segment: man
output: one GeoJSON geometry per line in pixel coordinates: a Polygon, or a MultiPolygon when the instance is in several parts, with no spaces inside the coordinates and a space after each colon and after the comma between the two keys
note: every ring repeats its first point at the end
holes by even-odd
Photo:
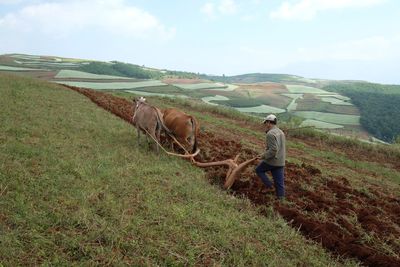
{"type": "Polygon", "coordinates": [[[260,155],[260,159],[262,160],[256,168],[255,171],[267,188],[269,190],[273,190],[273,185],[268,177],[267,178],[266,172],[271,171],[272,176],[274,181],[275,189],[278,199],[282,200],[285,195],[284,180],[284,171],[286,151],[285,146],[285,136],[283,132],[276,126],[277,122],[276,115],[270,114],[263,121],[265,129],[266,135],[266,150],[264,154],[260,155]]]}

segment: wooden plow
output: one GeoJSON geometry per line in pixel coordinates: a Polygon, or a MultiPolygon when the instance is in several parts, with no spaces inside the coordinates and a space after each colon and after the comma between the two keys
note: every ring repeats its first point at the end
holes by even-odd
{"type": "Polygon", "coordinates": [[[195,161],[194,158],[191,158],[193,164],[199,167],[205,168],[207,167],[216,166],[220,166],[224,165],[228,166],[228,170],[226,176],[224,186],[223,184],[224,189],[229,189],[240,175],[243,170],[251,163],[255,161],[258,157],[253,158],[243,162],[239,164],[237,162],[238,159],[240,154],[238,154],[234,159],[230,159],[219,161],[204,163],[195,161]]]}

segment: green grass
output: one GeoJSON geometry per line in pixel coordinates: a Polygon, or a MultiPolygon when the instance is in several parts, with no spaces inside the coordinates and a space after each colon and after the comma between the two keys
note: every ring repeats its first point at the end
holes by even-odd
{"type": "Polygon", "coordinates": [[[163,85],[159,86],[149,86],[141,88],[138,88],[133,91],[136,91],[145,92],[157,94],[162,94],[181,95],[189,95],[187,90],[186,90],[179,88],[176,87],[172,85],[163,85]]]}
{"type": "Polygon", "coordinates": [[[194,84],[172,84],[175,86],[179,88],[190,90],[207,89],[213,89],[218,88],[216,89],[228,88],[228,86],[223,84],[217,83],[196,83],[194,84]]]}
{"type": "MultiPolygon", "coordinates": [[[[314,111],[328,113],[332,113],[348,115],[360,115],[359,111],[356,106],[350,105],[337,105],[343,101],[338,99],[334,98],[330,101],[338,104],[334,104],[330,103],[323,100],[323,97],[320,99],[315,96],[311,97],[307,95],[308,96],[301,99],[297,99],[296,102],[297,105],[296,108],[297,111],[314,111]]],[[[343,103],[347,103],[344,100],[343,103]]]]}
{"type": "Polygon", "coordinates": [[[277,108],[272,106],[264,105],[264,104],[262,105],[253,107],[241,108],[235,108],[241,112],[252,113],[283,113],[286,111],[283,109],[277,108]]]}
{"type": "Polygon", "coordinates": [[[167,85],[157,80],[147,80],[149,81],[127,82],[81,82],[61,81],[57,81],[57,83],[64,84],[72,86],[87,88],[99,90],[120,89],[131,89],[136,88],[158,86],[165,85],[167,85]]]}
{"type": "Polygon", "coordinates": [[[219,105],[216,103],[210,101],[226,101],[230,99],[224,96],[218,95],[214,95],[216,96],[212,96],[202,97],[202,101],[211,105],[219,105]]]}
{"type": "Polygon", "coordinates": [[[300,85],[286,85],[286,86],[290,93],[303,94],[303,93],[314,94],[332,94],[332,93],[318,88],[306,86],[300,85]]]}
{"type": "Polygon", "coordinates": [[[180,95],[167,94],[159,93],[155,93],[143,91],[135,90],[126,90],[126,92],[132,93],[139,96],[154,96],[169,97],[173,97],[171,98],[177,97],[184,98],[188,98],[188,96],[180,94],[180,95]]]}
{"type": "MultiPolygon", "coordinates": [[[[168,157],[163,154],[157,155],[145,147],[137,147],[133,127],[109,113],[99,108],[83,96],[57,85],[15,76],[0,75],[0,87],[2,112],[0,116],[0,263],[5,266],[59,265],[63,266],[80,265],[182,265],[269,266],[333,266],[342,265],[323,251],[319,246],[307,241],[271,211],[268,216],[261,216],[248,201],[235,198],[208,183],[204,178],[201,170],[180,159],[168,157]]],[[[345,265],[355,265],[346,261],[345,265]]]]}
{"type": "Polygon", "coordinates": [[[337,114],[333,113],[328,113],[312,111],[296,111],[294,114],[301,117],[308,119],[313,119],[329,123],[345,125],[346,124],[353,125],[357,125],[361,124],[359,122],[360,116],[356,115],[337,114]]]}
{"type": "Polygon", "coordinates": [[[320,121],[311,119],[307,119],[303,121],[300,126],[301,127],[313,126],[320,129],[334,129],[343,128],[343,126],[338,124],[334,124],[320,121]]]}
{"type": "Polygon", "coordinates": [[[349,102],[344,101],[335,97],[321,97],[321,99],[322,101],[330,103],[334,105],[351,105],[349,106],[353,105],[349,102]]]}
{"type": "Polygon", "coordinates": [[[91,79],[130,79],[130,78],[118,76],[105,75],[95,74],[80,71],[72,70],[60,70],[58,74],[54,77],[57,78],[61,78],[59,79],[66,78],[72,78],[91,79]]]}
{"type": "Polygon", "coordinates": [[[0,65],[0,72],[1,70],[10,71],[21,71],[38,70],[40,69],[30,68],[26,68],[18,67],[8,66],[0,65]]]}

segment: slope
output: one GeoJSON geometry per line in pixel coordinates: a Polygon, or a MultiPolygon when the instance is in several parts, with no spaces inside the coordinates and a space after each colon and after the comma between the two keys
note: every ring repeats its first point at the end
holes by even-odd
{"type": "MultiPolygon", "coordinates": [[[[2,109],[0,116],[0,263],[5,266],[32,265],[224,265],[232,266],[247,265],[292,266],[296,265],[333,266],[342,265],[312,242],[306,240],[271,210],[266,216],[260,215],[246,199],[234,198],[208,183],[200,170],[192,167],[188,162],[150,152],[146,147],[137,147],[133,127],[90,102],[87,98],[63,87],[31,79],[8,75],[0,75],[0,102],[2,109]]],[[[125,99],[119,99],[120,103],[130,104],[125,99]]],[[[344,265],[355,265],[351,262],[345,261],[344,265]]]]}
{"type": "MultiPolygon", "coordinates": [[[[250,168],[242,174],[242,179],[233,186],[233,193],[244,196],[262,207],[261,213],[269,213],[262,210],[265,206],[273,208],[306,236],[317,241],[336,254],[360,259],[364,264],[372,266],[396,266],[400,263],[399,243],[397,237],[400,233],[399,223],[400,217],[399,183],[400,179],[399,167],[400,151],[391,147],[367,145],[355,140],[335,137],[313,131],[309,133],[298,133],[289,139],[289,161],[287,169],[287,179],[288,203],[275,203],[272,195],[267,195],[262,191],[263,185],[250,168]]],[[[202,151],[198,159],[202,161],[213,161],[232,158],[241,152],[242,160],[254,157],[263,145],[259,122],[255,124],[253,119],[242,114],[201,105],[184,100],[152,99],[159,106],[165,107],[174,106],[196,115],[205,129],[199,138],[202,151]]],[[[123,118],[132,116],[124,114],[123,104],[111,105],[120,98],[91,90],[72,88],[86,95],[99,105],[123,118]]],[[[226,170],[222,168],[209,168],[206,173],[211,182],[219,184],[223,182],[226,170]]]]}

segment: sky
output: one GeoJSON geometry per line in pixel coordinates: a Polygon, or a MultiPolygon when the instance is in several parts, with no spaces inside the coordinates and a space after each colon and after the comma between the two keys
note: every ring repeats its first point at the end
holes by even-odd
{"type": "Polygon", "coordinates": [[[390,84],[400,84],[400,0],[394,0],[195,0],[191,1],[179,0],[12,0],[0,0],[0,54],[11,53],[22,53],[109,61],[114,60],[157,68],[227,76],[249,73],[283,73],[303,76],[309,78],[345,80],[362,80],[390,84]]]}

